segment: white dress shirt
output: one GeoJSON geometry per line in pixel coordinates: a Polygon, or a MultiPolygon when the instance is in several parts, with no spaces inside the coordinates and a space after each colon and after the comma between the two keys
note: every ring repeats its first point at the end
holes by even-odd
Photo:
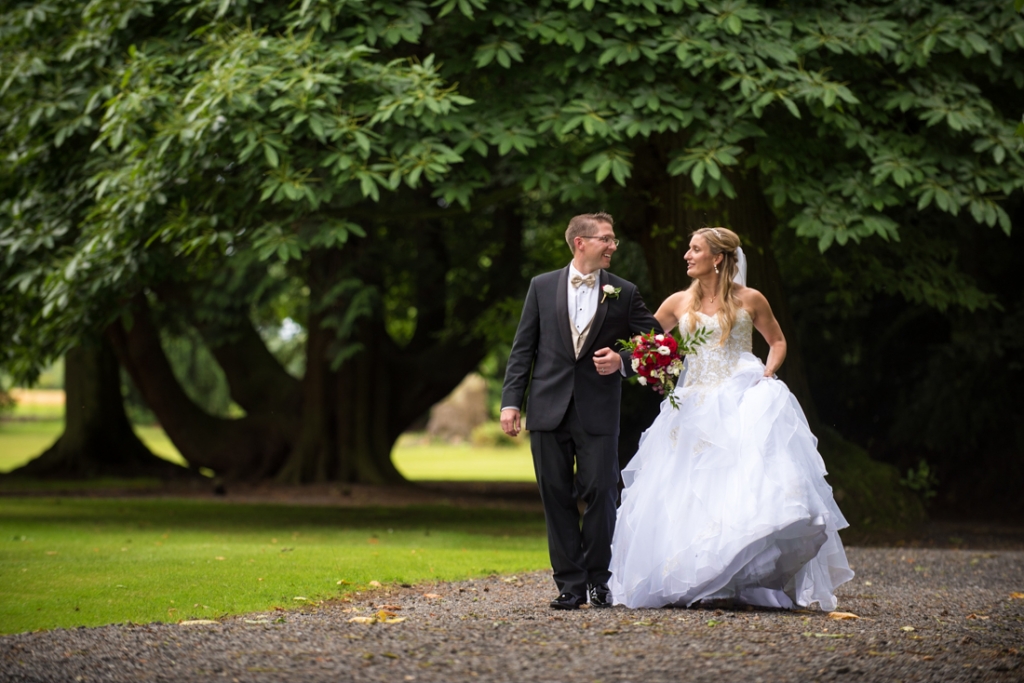
{"type": "Polygon", "coordinates": [[[594,285],[580,284],[577,288],[572,285],[573,276],[584,277],[570,262],[569,269],[569,283],[567,289],[567,300],[569,316],[577,332],[581,333],[590,323],[596,313],[599,299],[598,294],[599,290],[600,270],[591,273],[594,280],[594,285]]]}
{"type": "MultiPolygon", "coordinates": [[[[601,270],[597,270],[592,273],[594,277],[594,283],[592,287],[581,283],[578,288],[572,285],[572,280],[574,276],[584,277],[570,261],[567,292],[568,302],[568,308],[570,319],[576,330],[577,334],[582,333],[590,324],[596,314],[600,299],[600,276],[601,270]]],[[[622,376],[626,376],[624,365],[620,355],[620,366],[619,371],[622,376]]]]}

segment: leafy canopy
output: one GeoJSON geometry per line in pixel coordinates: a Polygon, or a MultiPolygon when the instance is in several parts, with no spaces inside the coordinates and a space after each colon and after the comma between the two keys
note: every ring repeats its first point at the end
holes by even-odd
{"type": "Polygon", "coordinates": [[[736,174],[756,174],[780,219],[824,250],[873,237],[893,241],[909,230],[926,234],[929,220],[966,216],[980,225],[1012,229],[1003,202],[1024,187],[1024,161],[1014,134],[1024,80],[1024,22],[1008,5],[985,0],[797,3],[738,0],[548,0],[498,3],[486,0],[306,0],[289,6],[245,0],[95,0],[89,4],[47,0],[12,3],[0,20],[0,169],[4,299],[7,366],[33,346],[55,352],[84,327],[97,327],[115,313],[125,294],[147,287],[181,264],[251,250],[262,262],[297,264],[313,251],[338,249],[374,234],[368,223],[471,215],[486,222],[488,206],[506,200],[571,204],[632,183],[638,147],[651,144],[668,151],[664,174],[686,176],[697,194],[734,196],[736,174]]]}

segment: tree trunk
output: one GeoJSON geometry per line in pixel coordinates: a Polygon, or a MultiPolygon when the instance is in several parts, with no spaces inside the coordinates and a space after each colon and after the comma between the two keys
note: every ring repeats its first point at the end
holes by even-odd
{"type": "Polygon", "coordinates": [[[249,319],[246,317],[231,327],[230,343],[208,344],[211,352],[225,374],[232,399],[248,413],[283,414],[294,413],[301,400],[301,383],[287,372],[267,348],[249,319]]]}
{"type": "Polygon", "coordinates": [[[51,478],[86,478],[103,476],[126,477],[151,476],[166,478],[186,474],[187,470],[152,454],[135,434],[124,411],[118,360],[109,342],[102,338],[80,344],[67,352],[65,359],[65,382],[66,402],[64,431],[54,444],[40,456],[11,474],[51,478]]]}
{"type": "Polygon", "coordinates": [[[251,412],[241,419],[224,419],[208,414],[190,400],[174,375],[161,344],[159,332],[150,318],[150,312],[144,296],[140,295],[133,300],[133,319],[129,329],[118,321],[108,331],[108,336],[123,366],[128,370],[141,394],[184,459],[194,468],[205,467],[228,479],[239,480],[258,480],[275,474],[291,447],[302,406],[294,403],[287,412],[251,412]]]}
{"type": "MultiPolygon", "coordinates": [[[[291,483],[338,481],[386,484],[406,481],[392,463],[391,454],[398,437],[478,366],[488,349],[473,333],[451,334],[448,315],[472,330],[472,324],[489,306],[517,290],[523,280],[519,271],[523,221],[516,207],[509,205],[494,210],[493,229],[503,235],[502,259],[496,261],[488,277],[486,295],[458,301],[449,315],[446,275],[450,266],[438,225],[424,225],[420,233],[417,293],[419,314],[412,342],[401,349],[387,333],[379,304],[355,324],[350,338],[342,341],[360,348],[335,370],[330,367],[338,349],[335,330],[324,325],[326,320],[344,318],[351,302],[338,301],[327,310],[310,316],[307,347],[307,372],[302,384],[304,410],[295,446],[276,478],[291,483]]],[[[343,275],[358,277],[366,287],[384,287],[377,264],[353,251],[360,248],[349,245],[343,262],[340,252],[320,252],[311,256],[308,283],[315,296],[331,288],[343,275]],[[368,261],[371,267],[360,271],[359,264],[368,261]]]]}

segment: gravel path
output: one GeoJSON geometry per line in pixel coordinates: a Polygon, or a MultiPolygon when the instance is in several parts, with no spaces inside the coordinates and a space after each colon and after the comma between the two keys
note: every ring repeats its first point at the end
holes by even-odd
{"type": "Polygon", "coordinates": [[[126,625],[33,633],[0,638],[0,680],[5,681],[402,681],[586,681],[832,681],[1024,681],[1024,551],[852,547],[847,551],[857,578],[840,589],[840,610],[859,615],[859,619],[836,620],[822,613],[710,608],[646,610],[609,609],[554,612],[546,606],[555,593],[548,572],[410,587],[386,586],[339,601],[292,610],[228,618],[219,623],[126,625]],[[353,617],[369,618],[383,610],[399,623],[352,623],[353,617]]]}

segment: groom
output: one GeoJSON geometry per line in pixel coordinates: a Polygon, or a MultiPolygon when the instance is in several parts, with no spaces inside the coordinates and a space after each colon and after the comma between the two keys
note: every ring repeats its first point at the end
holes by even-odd
{"type": "Polygon", "coordinates": [[[550,558],[559,595],[550,605],[556,609],[575,609],[589,600],[593,607],[611,606],[608,579],[619,475],[617,451],[622,376],[632,372],[628,353],[613,351],[617,341],[661,327],[645,306],[635,285],[606,271],[618,244],[610,214],[596,213],[576,216],[570,222],[565,235],[574,257],[564,269],[539,275],[531,281],[507,367],[502,396],[501,426],[507,435],[517,436],[522,428],[520,409],[529,383],[528,422],[535,470],[546,517],[550,558]],[[581,526],[575,493],[586,503],[581,526]]]}

